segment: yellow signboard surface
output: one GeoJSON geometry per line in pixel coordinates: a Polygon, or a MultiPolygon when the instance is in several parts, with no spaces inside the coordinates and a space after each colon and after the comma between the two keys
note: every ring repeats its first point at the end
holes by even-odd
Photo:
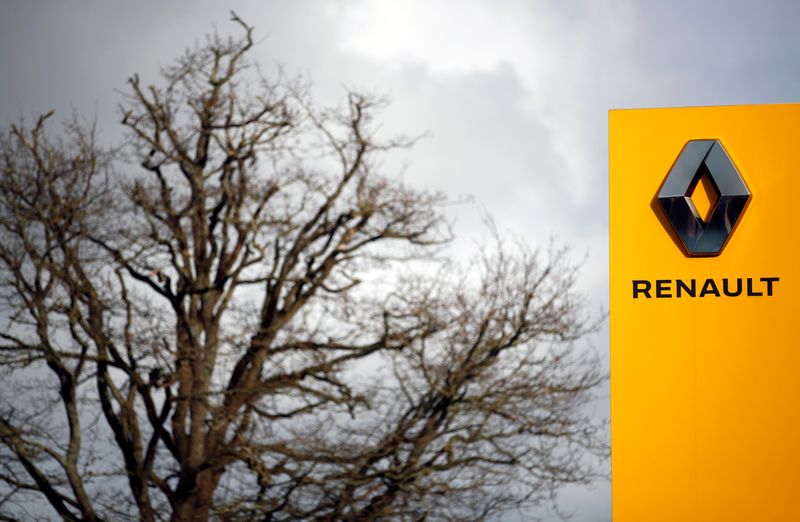
{"type": "Polygon", "coordinates": [[[800,104],[632,110],[613,110],[609,113],[611,392],[613,521],[618,522],[800,521],[800,104]],[[688,254],[656,200],[663,183],[685,145],[691,140],[719,140],[752,195],[719,256],[694,257],[688,254]]]}

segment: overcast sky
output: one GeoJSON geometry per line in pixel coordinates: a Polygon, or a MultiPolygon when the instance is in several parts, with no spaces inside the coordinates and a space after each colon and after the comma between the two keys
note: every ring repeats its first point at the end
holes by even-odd
{"type": "MultiPolygon", "coordinates": [[[[539,245],[552,236],[572,246],[577,258],[587,256],[580,285],[596,307],[607,307],[607,109],[612,108],[790,102],[800,101],[800,2],[674,1],[593,0],[579,1],[355,1],[237,2],[232,6],[257,31],[259,60],[267,74],[283,63],[289,73],[304,73],[314,81],[319,101],[336,101],[348,86],[386,94],[394,101],[384,115],[384,130],[415,134],[427,130],[431,136],[396,160],[407,165],[406,176],[413,184],[474,197],[474,202],[452,210],[463,245],[480,236],[480,212],[491,214],[500,227],[539,245]]],[[[225,8],[214,2],[16,2],[0,3],[0,124],[53,109],[63,117],[74,110],[95,116],[109,141],[119,134],[116,106],[127,77],[138,72],[145,83],[157,81],[157,70],[216,27],[221,34],[236,33],[225,8]]],[[[577,522],[610,521],[610,489],[607,483],[590,488],[571,488],[562,495],[561,502],[577,522]]],[[[598,350],[608,353],[606,330],[592,340],[598,350]]],[[[600,404],[597,414],[606,415],[607,402],[600,404]]]]}

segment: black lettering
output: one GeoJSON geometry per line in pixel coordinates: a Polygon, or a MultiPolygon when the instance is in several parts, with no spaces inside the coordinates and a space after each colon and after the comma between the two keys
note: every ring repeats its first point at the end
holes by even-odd
{"type": "Polygon", "coordinates": [[[708,294],[712,294],[717,297],[720,297],[720,294],[716,284],[712,278],[707,278],[700,292],[699,297],[703,297],[708,294]]]}
{"type": "Polygon", "coordinates": [[[633,280],[633,298],[637,299],[639,294],[642,293],[647,298],[651,298],[650,292],[651,284],[648,280],[633,280]]]}
{"type": "Polygon", "coordinates": [[[752,286],[753,288],[753,279],[751,278],[747,278],[747,295],[750,296],[763,296],[763,292],[754,292],[752,286]]]}
{"type": "Polygon", "coordinates": [[[669,298],[716,296],[735,297],[744,296],[757,297],[766,295],[773,297],[776,283],[780,281],[779,277],[739,278],[722,278],[721,283],[712,278],[707,278],[699,285],[696,279],[683,280],[679,279],[632,280],[632,291],[634,300],[643,297],[649,299],[654,297],[658,299],[669,298]],[[762,288],[756,287],[760,283],[764,284],[762,288]],[[746,290],[744,283],[746,278],[746,290]]]}
{"type": "Polygon", "coordinates": [[[737,284],[736,293],[731,292],[729,288],[729,279],[724,277],[723,282],[723,292],[726,296],[731,297],[735,297],[740,295],[742,291],[742,278],[736,278],[737,284]]]}
{"type": "Polygon", "coordinates": [[[681,298],[683,290],[691,297],[696,297],[696,283],[695,279],[690,280],[691,286],[687,286],[682,280],[678,279],[676,282],[676,296],[681,298]]]}
{"type": "Polygon", "coordinates": [[[768,283],[767,284],[767,296],[772,296],[773,294],[773,290],[772,283],[777,282],[781,279],[777,277],[765,277],[760,279],[762,280],[760,281],[768,283]]]}

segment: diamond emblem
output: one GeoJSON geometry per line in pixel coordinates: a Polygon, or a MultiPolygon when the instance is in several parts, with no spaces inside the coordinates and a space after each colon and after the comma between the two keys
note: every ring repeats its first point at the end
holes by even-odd
{"type": "Polygon", "coordinates": [[[713,140],[692,140],[686,143],[667,176],[657,197],[659,203],[667,219],[684,246],[686,253],[691,256],[715,256],[721,252],[743,212],[751,194],[720,141],[713,140]],[[697,185],[704,177],[709,180],[716,197],[714,202],[706,217],[700,215],[691,196],[697,185]]]}

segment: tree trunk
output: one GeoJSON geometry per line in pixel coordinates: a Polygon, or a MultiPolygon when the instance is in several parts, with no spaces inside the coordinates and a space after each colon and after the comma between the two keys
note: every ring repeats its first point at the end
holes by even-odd
{"type": "Polygon", "coordinates": [[[195,478],[194,487],[188,489],[184,497],[176,499],[176,505],[171,518],[172,522],[204,522],[208,520],[211,513],[211,509],[213,504],[213,496],[222,472],[209,470],[204,470],[196,473],[195,478]]]}

